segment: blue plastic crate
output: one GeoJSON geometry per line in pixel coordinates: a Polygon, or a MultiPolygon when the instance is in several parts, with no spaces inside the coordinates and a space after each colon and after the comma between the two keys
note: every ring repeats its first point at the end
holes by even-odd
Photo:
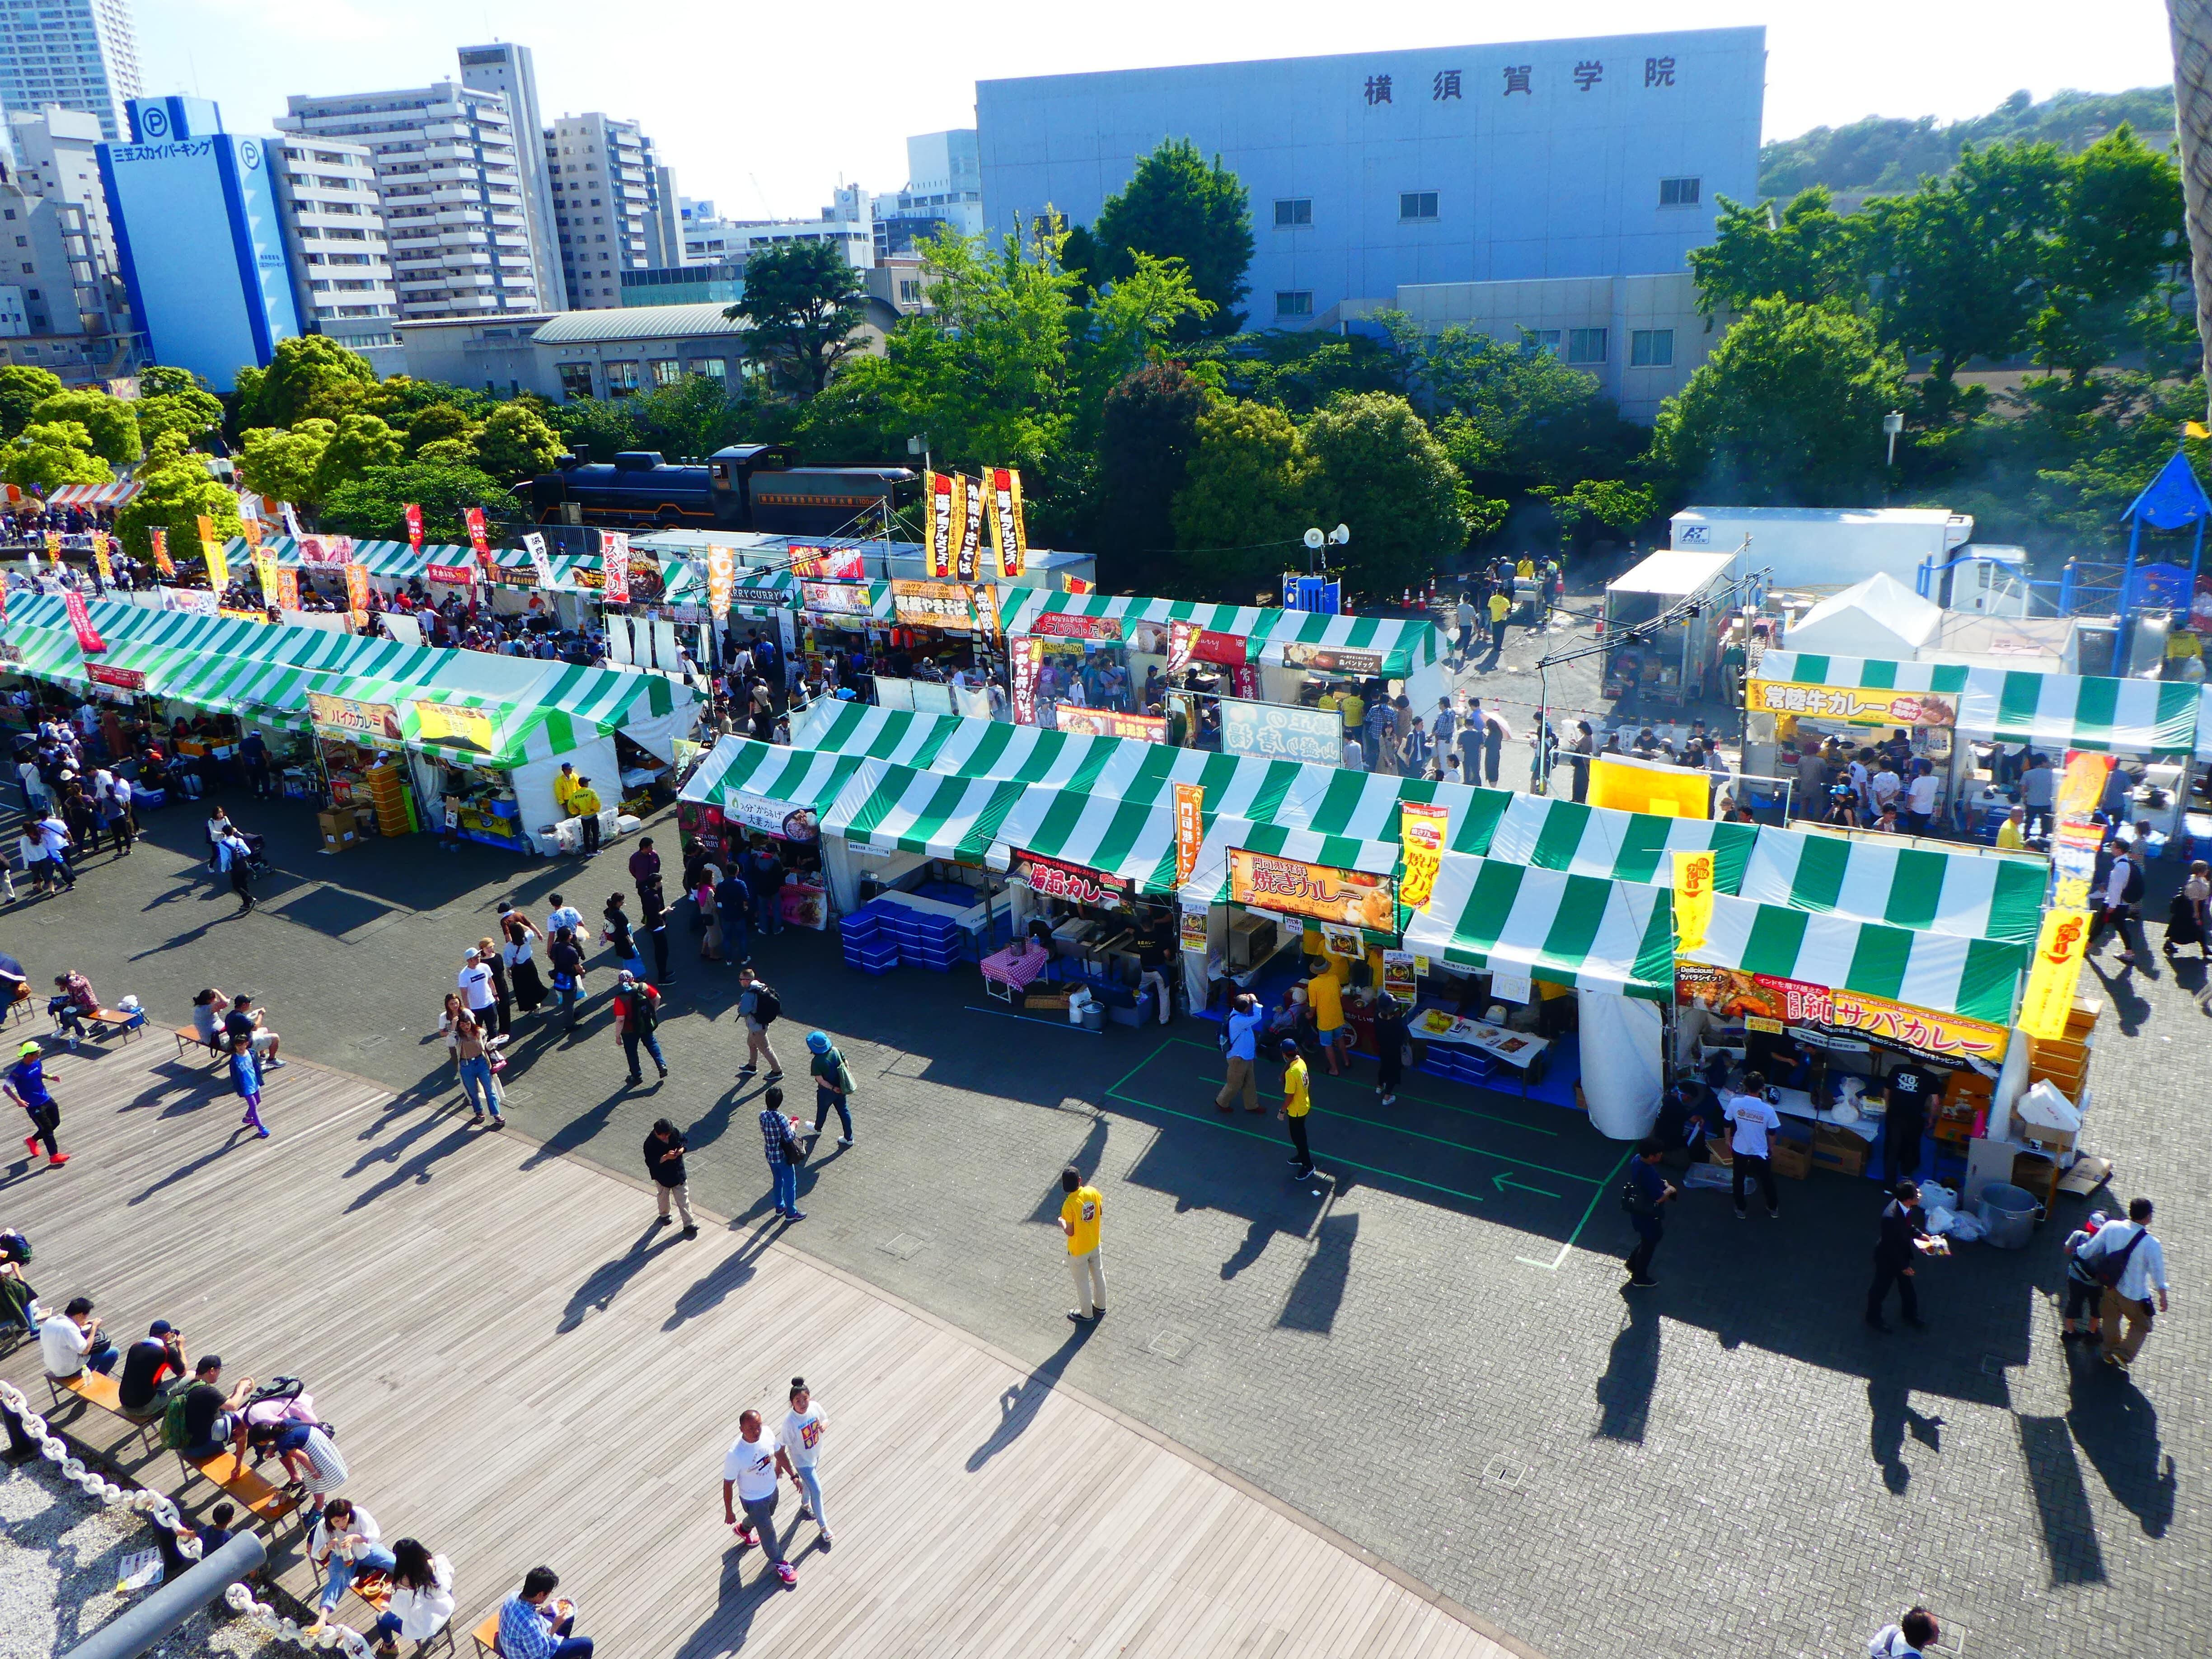
{"type": "Polygon", "coordinates": [[[878,919],[856,914],[844,919],[840,929],[841,938],[848,948],[860,945],[872,944],[884,939],[884,931],[878,919]]]}
{"type": "Polygon", "coordinates": [[[939,972],[950,971],[958,960],[957,957],[902,951],[900,960],[908,965],[939,972]]]}

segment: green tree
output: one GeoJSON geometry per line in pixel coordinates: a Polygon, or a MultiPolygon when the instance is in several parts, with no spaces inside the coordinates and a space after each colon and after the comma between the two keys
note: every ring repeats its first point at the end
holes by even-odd
{"type": "Polygon", "coordinates": [[[47,492],[64,485],[108,483],[113,476],[108,465],[93,453],[93,437],[82,424],[72,422],[53,422],[27,425],[0,454],[0,478],[24,489],[47,492]]]}
{"type": "Polygon", "coordinates": [[[1559,525],[1577,547],[1585,546],[1601,528],[1626,532],[1654,518],[1657,507],[1656,492],[1649,485],[1631,483],[1617,479],[1582,480],[1571,489],[1541,488],[1536,492],[1548,499],[1559,525]]]}
{"type": "Polygon", "coordinates": [[[1653,435],[1652,459],[1682,487],[1708,499],[1749,504],[1857,505],[1880,497],[1884,460],[1881,419],[1903,397],[1903,368],[1869,323],[1838,302],[1799,307],[1772,298],[1755,301],[1676,396],[1663,404],[1653,435]]]}
{"type": "Polygon", "coordinates": [[[1393,337],[1272,330],[1239,334],[1227,340],[1201,342],[1194,352],[1194,368],[1200,372],[1218,368],[1224,387],[1230,394],[1277,404],[1297,416],[1306,416],[1341,393],[1375,392],[1403,393],[1407,386],[1408,366],[1393,337]]]}
{"type": "Polygon", "coordinates": [[[93,453],[113,465],[131,465],[139,460],[142,452],[140,428],[134,405],[100,391],[76,390],[62,392],[42,401],[32,412],[34,422],[75,422],[91,434],[93,453]]]}
{"type": "Polygon", "coordinates": [[[376,467],[336,486],[324,502],[318,520],[327,531],[362,538],[398,538],[405,535],[405,507],[411,502],[422,507],[426,540],[465,543],[465,513],[471,507],[482,507],[495,535],[519,518],[516,503],[495,478],[475,467],[419,460],[376,467]]]}
{"type": "MultiPolygon", "coordinates": [[[[388,377],[366,393],[362,406],[398,428],[405,429],[417,413],[434,404],[452,404],[472,418],[480,418],[497,404],[481,391],[439,381],[416,379],[402,374],[388,377]]],[[[525,394],[514,401],[541,408],[547,406],[533,394],[525,394]]]]}
{"type": "Polygon", "coordinates": [[[840,249],[824,241],[796,241],[770,245],[751,254],[745,266],[743,296],[723,314],[750,325],[744,343],[748,356],[811,394],[820,394],[842,361],[862,345],[858,331],[866,316],[866,289],[861,274],[847,263],[840,249]]]}
{"type": "Polygon", "coordinates": [[[1098,556],[1105,587],[1155,593],[1173,579],[1175,537],[1174,504],[1199,445],[1199,422],[1217,400],[1212,390],[1176,362],[1149,365],[1122,378],[1103,398],[1098,450],[1098,502],[1091,545],[1098,556]]]}
{"type": "Polygon", "coordinates": [[[2114,356],[2144,343],[2152,331],[2172,332],[2178,325],[2160,277],[2167,268],[2185,259],[2181,179],[2173,161],[2148,148],[2126,125],[2065,163],[2063,205],[2055,233],[2044,248],[2045,305],[2033,323],[2037,345],[2045,361],[2064,368],[2077,383],[2114,356]]]}
{"type": "Polygon", "coordinates": [[[564,447],[560,437],[533,408],[517,403],[502,405],[489,415],[476,434],[477,465],[491,476],[510,481],[550,471],[564,447]]]}
{"type": "Polygon", "coordinates": [[[271,362],[264,369],[241,369],[237,376],[236,420],[240,430],[257,427],[291,428],[307,418],[332,420],[356,407],[374,393],[379,382],[368,360],[325,334],[295,336],[277,343],[271,362]]]}
{"type": "Polygon", "coordinates": [[[138,477],[142,489],[118,514],[115,528],[132,557],[152,563],[150,529],[158,526],[166,531],[173,560],[197,556],[198,543],[198,519],[208,516],[217,538],[224,540],[240,532],[237,495],[209,475],[204,457],[187,449],[180,435],[167,432],[150,441],[147,462],[138,477]]]}
{"type": "Polygon", "coordinates": [[[1067,377],[1073,423],[1071,441],[1087,453],[1096,450],[1104,402],[1112,388],[1147,363],[1184,321],[1209,315],[1212,303],[1200,296],[1181,259],[1158,259],[1141,252],[1132,257],[1130,273],[1088,295],[1089,302],[1073,319],[1067,377]]]}
{"type": "Polygon", "coordinates": [[[139,399],[178,395],[192,391],[207,392],[211,390],[202,378],[189,369],[170,365],[149,365],[141,369],[137,379],[139,399]]]}
{"type": "Polygon", "coordinates": [[[403,447],[400,435],[377,416],[356,411],[340,417],[314,468],[314,501],[325,501],[333,489],[375,468],[391,465],[400,459],[403,447]]]}
{"type": "Polygon", "coordinates": [[[1304,531],[1316,521],[1313,502],[1316,471],[1299,429],[1283,410],[1265,404],[1224,401],[1198,416],[1196,450],[1187,464],[1185,484],[1173,499],[1171,514],[1186,568],[1199,593],[1245,599],[1277,583],[1304,531]]]}
{"type": "Polygon", "coordinates": [[[1867,296],[1861,252],[1851,232],[1856,220],[1835,214],[1828,189],[1814,185],[1801,191],[1777,214],[1767,204],[1742,204],[1720,196],[1714,240],[1688,254],[1702,308],[1708,313],[1745,311],[1757,299],[1776,295],[1798,304],[1838,297],[1858,306],[1867,296]]]}
{"type": "Polygon", "coordinates": [[[1445,450],[1405,398],[1381,392],[1340,398],[1308,420],[1302,435],[1316,469],[1313,494],[1322,520],[1346,523],[1353,532],[1346,562],[1350,577],[1367,592],[1385,592],[1426,580],[1439,563],[1464,550],[1471,530],[1468,488],[1445,450]]]}
{"type": "Polygon", "coordinates": [[[191,386],[149,396],[143,392],[142,378],[142,394],[134,405],[141,436],[149,450],[156,439],[164,433],[176,433],[189,441],[216,430],[222,424],[224,411],[220,399],[204,389],[191,386]]]}
{"type": "Polygon", "coordinates": [[[1422,404],[1431,411],[1434,430],[1477,494],[1510,497],[1526,495],[1540,485],[1563,487],[1582,478],[1622,476],[1632,466],[1648,442],[1648,432],[1624,418],[1593,375],[1564,363],[1550,352],[1455,326],[1421,341],[1415,375],[1422,404]]]}
{"type": "Polygon", "coordinates": [[[1135,254],[1183,261],[1199,296],[1211,304],[1208,312],[1187,312],[1176,324],[1173,338],[1187,341],[1208,334],[1224,337],[1238,332],[1245,319],[1236,308],[1249,290],[1245,279],[1254,251],[1248,191],[1217,157],[1210,166],[1188,138],[1170,138],[1141,160],[1127,185],[1106,199],[1092,229],[1097,263],[1089,277],[1122,280],[1133,273],[1135,254]]]}
{"type": "Polygon", "coordinates": [[[460,404],[450,402],[433,402],[418,406],[406,418],[404,427],[404,447],[409,456],[418,453],[427,445],[444,439],[459,439],[472,442],[477,422],[470,411],[460,404]]]}
{"type": "Polygon", "coordinates": [[[62,392],[64,388],[59,378],[48,370],[25,365],[0,365],[0,440],[12,440],[31,423],[34,409],[48,398],[62,392]]]}
{"type": "Polygon", "coordinates": [[[311,508],[319,498],[318,477],[325,451],[337,431],[336,420],[309,417],[288,430],[271,428],[250,428],[242,434],[238,465],[239,478],[257,494],[311,508]]]}

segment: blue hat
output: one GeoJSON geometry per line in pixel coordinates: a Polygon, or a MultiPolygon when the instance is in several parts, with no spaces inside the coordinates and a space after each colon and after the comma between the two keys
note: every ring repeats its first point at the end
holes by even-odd
{"type": "Polygon", "coordinates": [[[1287,1037],[1282,1038],[1279,1045],[1281,1052],[1285,1054],[1295,1054],[1298,1050],[1298,1044],[1296,1038],[1287,1037]]]}
{"type": "Polygon", "coordinates": [[[818,1054],[827,1052],[830,1046],[830,1040],[824,1033],[817,1030],[809,1033],[805,1039],[805,1045],[811,1052],[818,1054]]]}

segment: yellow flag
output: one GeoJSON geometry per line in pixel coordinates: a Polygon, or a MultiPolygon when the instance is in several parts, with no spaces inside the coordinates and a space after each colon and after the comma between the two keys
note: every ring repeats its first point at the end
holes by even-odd
{"type": "Polygon", "coordinates": [[[210,589],[219,596],[224,592],[228,582],[225,544],[210,535],[202,538],[202,550],[210,589]]]}
{"type": "Polygon", "coordinates": [[[1443,805],[1403,802],[1401,807],[1401,830],[1403,869],[1400,901],[1413,911],[1425,913],[1431,904],[1449,833],[1449,808],[1443,805]]]}
{"type": "Polygon", "coordinates": [[[1716,854],[1711,850],[1696,852],[1677,851],[1674,853],[1674,915],[1677,954],[1688,954],[1704,945],[1713,915],[1717,865],[1716,854]]]}
{"type": "Polygon", "coordinates": [[[2018,1024],[2031,1036],[2051,1041],[2064,1036],[2086,951],[2091,920],[2085,910],[2054,909],[2045,912],[2018,1024]]]}
{"type": "Polygon", "coordinates": [[[2212,438],[2212,428],[2209,428],[2203,422],[2191,421],[2185,423],[2185,434],[2186,437],[2198,440],[2212,438]]]}

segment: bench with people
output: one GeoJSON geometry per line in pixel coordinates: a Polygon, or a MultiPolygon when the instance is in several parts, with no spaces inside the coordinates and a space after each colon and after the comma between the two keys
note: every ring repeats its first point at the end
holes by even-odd
{"type": "Polygon", "coordinates": [[[85,975],[72,970],[55,976],[56,994],[47,1000],[46,1012],[53,1022],[54,1034],[64,1036],[70,1049],[75,1050],[81,1038],[101,1039],[120,1032],[126,1041],[143,1031],[146,1016],[135,998],[125,998],[124,1006],[112,1009],[101,1005],[85,975]]]}

